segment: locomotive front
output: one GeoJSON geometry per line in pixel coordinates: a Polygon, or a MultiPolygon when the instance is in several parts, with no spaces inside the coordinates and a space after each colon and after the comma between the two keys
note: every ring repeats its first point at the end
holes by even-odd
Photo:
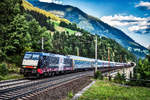
{"type": "Polygon", "coordinates": [[[31,76],[35,76],[39,74],[37,72],[40,55],[40,53],[27,52],[27,54],[26,52],[23,59],[22,66],[20,72],[26,77],[31,76]]]}

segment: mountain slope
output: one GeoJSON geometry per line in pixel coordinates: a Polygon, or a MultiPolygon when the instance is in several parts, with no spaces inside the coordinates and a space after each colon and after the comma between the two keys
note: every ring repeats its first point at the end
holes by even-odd
{"type": "Polygon", "coordinates": [[[121,31],[113,27],[112,27],[98,19],[98,18],[93,17],[88,15],[79,9],[78,8],[67,5],[62,5],[51,3],[40,2],[36,0],[27,0],[35,6],[50,12],[60,17],[66,18],[67,19],[72,22],[76,23],[79,27],[84,29],[92,33],[93,34],[98,34],[98,35],[107,37],[115,40],[125,48],[133,53],[138,57],[145,57],[146,53],[148,52],[146,48],[137,43],[124,33],[121,31]]]}
{"type": "Polygon", "coordinates": [[[50,17],[52,19],[56,21],[63,21],[67,23],[69,23],[71,22],[63,18],[60,18],[53,14],[49,12],[46,12],[46,11],[33,6],[33,5],[24,0],[22,0],[22,4],[23,6],[26,10],[30,10],[33,11],[38,12],[46,16],[46,17],[50,17]]]}

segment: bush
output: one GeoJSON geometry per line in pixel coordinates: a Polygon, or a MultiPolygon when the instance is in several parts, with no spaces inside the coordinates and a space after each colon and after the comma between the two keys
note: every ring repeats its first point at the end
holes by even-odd
{"type": "Polygon", "coordinates": [[[137,79],[132,79],[128,81],[127,84],[127,85],[136,86],[137,86],[150,87],[150,83],[149,80],[137,79]]]}
{"type": "Polygon", "coordinates": [[[16,64],[16,66],[20,66],[22,61],[22,56],[18,55],[14,56],[9,57],[8,62],[12,64],[16,64]]]}
{"type": "Polygon", "coordinates": [[[0,75],[4,76],[8,74],[8,69],[6,64],[5,63],[1,63],[3,64],[0,64],[0,75]]]}
{"type": "Polygon", "coordinates": [[[16,66],[18,65],[15,64],[10,64],[9,66],[11,67],[8,67],[9,74],[10,73],[20,73],[20,68],[16,66]]]}
{"type": "Polygon", "coordinates": [[[125,82],[126,82],[126,78],[125,74],[120,75],[122,74],[118,73],[116,73],[118,74],[114,77],[114,82],[122,84],[125,82]]]}
{"type": "Polygon", "coordinates": [[[68,94],[68,100],[72,99],[73,97],[74,96],[72,91],[71,90],[68,94]]]}
{"type": "Polygon", "coordinates": [[[3,76],[0,75],[0,81],[5,79],[3,77],[3,76]]]}
{"type": "Polygon", "coordinates": [[[97,79],[103,80],[103,76],[101,72],[100,71],[96,71],[94,75],[94,78],[97,79]]]}
{"type": "Polygon", "coordinates": [[[122,74],[118,73],[117,74],[114,78],[114,82],[119,83],[121,83],[121,75],[122,74]]]}

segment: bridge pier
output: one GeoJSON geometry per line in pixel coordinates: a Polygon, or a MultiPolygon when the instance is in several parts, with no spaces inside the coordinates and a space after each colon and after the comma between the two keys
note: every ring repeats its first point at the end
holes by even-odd
{"type": "Polygon", "coordinates": [[[109,76],[111,76],[113,78],[118,74],[116,73],[125,74],[126,78],[129,79],[130,79],[131,75],[133,78],[133,71],[135,66],[131,66],[133,67],[124,67],[114,70],[110,71],[106,73],[103,74],[108,77],[109,76]]]}

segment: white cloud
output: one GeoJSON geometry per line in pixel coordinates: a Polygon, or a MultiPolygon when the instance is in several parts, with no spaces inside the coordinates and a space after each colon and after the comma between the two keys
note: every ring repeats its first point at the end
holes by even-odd
{"type": "Polygon", "coordinates": [[[150,38],[149,34],[144,34],[147,32],[146,29],[149,28],[150,24],[150,22],[147,21],[150,21],[150,17],[145,18],[137,17],[136,17],[132,15],[129,16],[125,15],[115,15],[113,16],[105,16],[101,17],[101,20],[106,23],[123,31],[129,36],[137,42],[146,47],[150,44],[150,38]],[[142,34],[136,34],[134,33],[138,31],[142,32],[140,33],[142,34]]]}
{"type": "Polygon", "coordinates": [[[58,0],[38,0],[41,2],[46,2],[51,3],[62,4],[62,1],[58,0]]]}
{"type": "MultiPolygon", "coordinates": [[[[148,26],[132,26],[128,28],[130,31],[136,31],[143,30],[148,28],[148,26]]],[[[146,32],[145,30],[144,32],[146,32]]]]}
{"type": "Polygon", "coordinates": [[[117,27],[122,27],[123,26],[128,27],[128,30],[131,31],[137,31],[141,30],[146,29],[148,28],[148,24],[149,26],[150,24],[148,21],[150,20],[150,17],[144,18],[138,17],[132,16],[134,15],[126,16],[119,15],[116,15],[112,16],[105,16],[101,17],[101,20],[110,25],[119,28],[117,27]]]}
{"type": "Polygon", "coordinates": [[[148,2],[140,1],[140,3],[134,6],[137,7],[145,7],[150,10],[150,2],[148,2]]]}

